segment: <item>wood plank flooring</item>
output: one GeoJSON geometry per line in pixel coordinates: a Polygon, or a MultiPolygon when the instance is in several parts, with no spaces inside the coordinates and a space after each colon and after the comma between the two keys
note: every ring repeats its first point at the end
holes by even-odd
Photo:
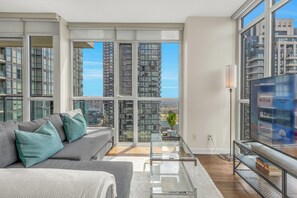
{"type": "Polygon", "coordinates": [[[233,175],[232,164],[231,162],[225,161],[221,159],[216,155],[196,155],[201,163],[212,179],[225,198],[256,198],[260,197],[246,182],[237,175],[233,175]]]}
{"type": "Polygon", "coordinates": [[[143,147],[125,146],[115,146],[109,151],[108,155],[111,156],[149,156],[150,151],[150,147],[143,147]]]}
{"type": "MultiPolygon", "coordinates": [[[[247,184],[237,175],[233,175],[232,170],[232,163],[221,159],[215,155],[196,155],[200,162],[206,170],[218,188],[222,193],[225,198],[256,198],[261,197],[247,184]]],[[[149,147],[137,147],[119,146],[115,146],[107,155],[114,156],[149,156],[150,151],[149,147]]]]}

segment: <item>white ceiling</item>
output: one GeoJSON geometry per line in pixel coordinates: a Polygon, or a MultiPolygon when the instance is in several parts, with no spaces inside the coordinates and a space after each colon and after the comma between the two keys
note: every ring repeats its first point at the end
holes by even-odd
{"type": "Polygon", "coordinates": [[[131,23],[183,23],[188,16],[230,16],[247,0],[0,0],[0,12],[39,12],[37,13],[47,12],[56,13],[64,18],[67,22],[108,22],[131,23]]]}

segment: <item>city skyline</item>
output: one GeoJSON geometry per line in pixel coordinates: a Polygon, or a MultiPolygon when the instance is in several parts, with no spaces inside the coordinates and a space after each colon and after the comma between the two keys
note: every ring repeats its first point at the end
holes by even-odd
{"type": "MultiPolygon", "coordinates": [[[[94,48],[84,48],[83,51],[83,96],[103,96],[103,42],[94,42],[94,48]],[[99,86],[93,86],[97,84],[99,86]]],[[[162,64],[161,96],[163,98],[178,98],[178,94],[179,92],[178,88],[179,58],[179,43],[161,43],[162,47],[162,64]]]]}

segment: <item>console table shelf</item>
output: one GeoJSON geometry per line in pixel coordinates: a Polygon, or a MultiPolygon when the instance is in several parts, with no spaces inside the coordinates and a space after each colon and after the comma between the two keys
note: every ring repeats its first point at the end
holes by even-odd
{"type": "Polygon", "coordinates": [[[248,169],[238,169],[234,171],[244,180],[256,191],[263,197],[276,198],[282,198],[282,193],[277,190],[265,180],[253,171],[248,169]]]}
{"type": "MultiPolygon", "coordinates": [[[[296,187],[297,183],[297,177],[290,171],[286,169],[286,167],[281,164],[277,163],[282,158],[285,165],[287,159],[288,161],[295,160],[279,152],[278,159],[274,159],[268,156],[264,156],[257,152],[253,148],[253,146],[262,147],[267,150],[266,146],[250,141],[233,141],[233,174],[237,174],[253,188],[260,196],[265,197],[282,198],[293,197],[297,197],[297,191],[296,187]],[[281,174],[276,176],[273,176],[266,174],[261,170],[257,168],[256,163],[258,157],[265,159],[271,165],[278,169],[281,174]]],[[[276,150],[271,150],[275,155],[276,150]]],[[[297,167],[297,160],[296,165],[297,167]]]]}

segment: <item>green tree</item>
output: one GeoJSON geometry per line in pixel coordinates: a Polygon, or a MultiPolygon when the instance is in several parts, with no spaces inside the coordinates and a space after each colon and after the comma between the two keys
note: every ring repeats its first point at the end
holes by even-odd
{"type": "Polygon", "coordinates": [[[171,111],[168,112],[167,121],[171,128],[173,130],[176,124],[176,113],[175,113],[171,111]]]}

